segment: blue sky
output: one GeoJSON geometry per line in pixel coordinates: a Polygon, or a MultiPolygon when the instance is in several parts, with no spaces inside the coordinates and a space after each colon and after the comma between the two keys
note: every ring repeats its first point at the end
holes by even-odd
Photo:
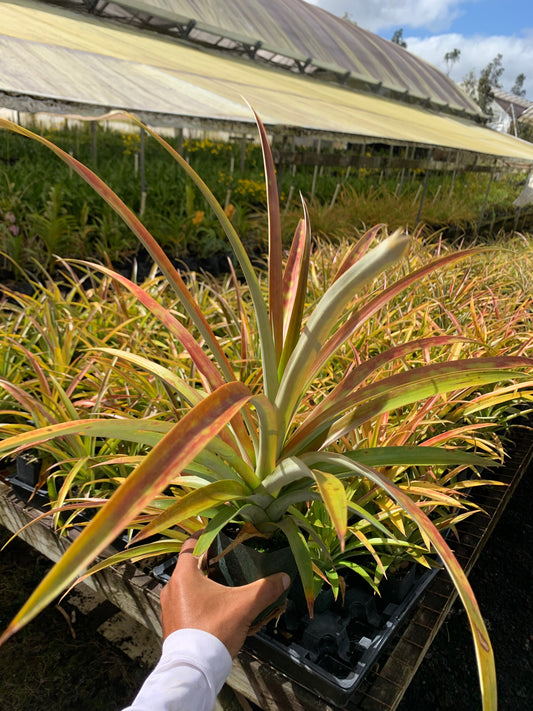
{"type": "Polygon", "coordinates": [[[505,70],[500,82],[505,90],[510,90],[518,74],[523,72],[526,76],[526,97],[533,101],[533,0],[333,0],[307,0],[342,17],[345,13],[361,26],[389,39],[396,29],[403,28],[403,36],[407,43],[408,49],[446,72],[444,54],[456,48],[461,50],[460,60],[450,69],[450,77],[459,82],[471,71],[477,74],[500,52],[503,57],[502,63],[505,70]]]}

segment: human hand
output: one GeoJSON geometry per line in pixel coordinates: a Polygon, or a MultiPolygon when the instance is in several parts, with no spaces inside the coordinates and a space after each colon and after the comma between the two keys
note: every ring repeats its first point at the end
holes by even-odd
{"type": "Polygon", "coordinates": [[[231,588],[217,583],[206,577],[199,566],[199,559],[192,554],[197,541],[192,537],[183,544],[177,563],[170,580],[161,591],[163,638],[180,629],[198,629],[211,633],[224,644],[233,658],[237,655],[243,644],[252,623],[264,609],[276,601],[289,586],[291,578],[285,573],[280,573],[263,578],[245,586],[231,588]]]}

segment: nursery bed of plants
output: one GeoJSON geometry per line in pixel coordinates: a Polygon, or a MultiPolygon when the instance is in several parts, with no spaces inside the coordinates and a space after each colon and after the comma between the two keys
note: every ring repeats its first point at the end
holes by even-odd
{"type": "MultiPolygon", "coordinates": [[[[122,265],[131,263],[132,256],[144,256],[138,242],[110,207],[104,204],[89,187],[51,159],[47,150],[20,137],[3,131],[0,136],[0,253],[0,278],[23,280],[19,266],[36,274],[36,263],[52,269],[54,255],[83,258],[88,256],[122,265]]],[[[504,224],[512,230],[515,212],[512,203],[519,193],[524,175],[505,176],[492,180],[487,194],[488,176],[481,174],[436,174],[429,177],[422,212],[418,214],[424,171],[406,171],[386,177],[383,172],[364,169],[347,174],[344,168],[321,168],[314,197],[310,202],[311,225],[315,233],[329,236],[342,235],[385,220],[391,229],[408,226],[411,230],[420,222],[450,230],[455,235],[481,228],[481,234],[504,224]],[[486,198],[483,225],[479,218],[486,198]]],[[[229,250],[223,231],[202,197],[189,184],[184,173],[165,159],[152,139],[145,137],[145,206],[142,219],[171,257],[195,268],[200,264],[212,272],[225,271],[229,250]]],[[[266,202],[260,145],[248,142],[241,167],[241,143],[206,138],[181,140],[169,139],[206,181],[231,218],[251,254],[262,255],[268,239],[263,218],[266,202]]],[[[92,152],[92,138],[88,127],[75,130],[38,131],[97,172],[136,213],[141,209],[140,142],[139,133],[116,133],[98,128],[96,161],[92,152]]],[[[309,199],[313,182],[314,166],[300,166],[296,172],[284,170],[281,187],[282,218],[286,234],[299,218],[299,191],[309,199]]],[[[316,150],[311,145],[298,150],[316,150]]],[[[524,226],[525,210],[519,226],[524,226]]]]}
{"type": "Polygon", "coordinates": [[[467,580],[443,533],[452,538],[456,527],[471,516],[482,516],[473,493],[478,487],[495,487],[511,424],[533,401],[530,315],[532,247],[526,235],[514,235],[503,247],[454,249],[437,235],[429,239],[376,226],[351,240],[313,241],[306,206],[296,227],[288,254],[283,254],[281,216],[274,170],[264,129],[258,120],[265,164],[268,201],[268,256],[266,269],[254,267],[231,218],[185,159],[160,137],[151,134],[195,184],[215,214],[232,247],[238,267],[221,280],[177,271],[166,253],[142,223],[93,172],[47,140],[0,119],[0,124],[47,146],[91,185],[129,226],[159,267],[144,280],[79,260],[63,260],[27,294],[4,288],[0,328],[2,412],[0,455],[11,458],[24,453],[38,461],[36,487],[47,490],[56,528],[80,527],[81,531],[0,638],[4,642],[88,567],[126,528],[126,548],[90,569],[89,573],[129,559],[137,562],[177,552],[186,536],[201,530],[196,553],[207,552],[231,522],[237,529],[235,543],[285,544],[291,552],[293,586],[290,600],[300,616],[311,616],[325,598],[351,600],[360,584],[375,604],[391,580],[408,572],[412,563],[431,571],[437,552],[465,606],[472,631],[485,710],[496,708],[494,663],[485,623],[467,580]]]}
{"type": "MultiPolygon", "coordinates": [[[[38,287],[32,296],[10,293],[4,304],[5,313],[11,314],[10,320],[24,335],[24,339],[15,338],[9,331],[9,351],[4,352],[4,366],[18,353],[22,358],[11,362],[11,369],[25,385],[26,405],[31,401],[29,371],[35,371],[36,357],[43,365],[47,363],[46,373],[52,384],[61,370],[63,374],[62,389],[69,394],[72,403],[65,414],[78,407],[79,416],[86,417],[85,408],[98,400],[105,403],[98,390],[93,396],[85,390],[91,381],[86,381],[82,392],[77,397],[70,383],[78,385],[80,372],[89,373],[83,353],[91,339],[97,344],[105,338],[106,348],[112,345],[105,337],[110,333],[121,341],[119,345],[134,340],[140,342],[139,328],[142,323],[142,346],[144,357],[155,358],[154,343],[160,353],[165,333],[156,320],[149,320],[135,299],[115,285],[92,274],[85,281],[68,269],[59,284],[50,280],[46,286],[38,287]],[[15,346],[16,342],[31,344],[33,356],[15,346]],[[20,367],[25,360],[29,370],[26,376],[20,367]],[[45,336],[44,325],[55,325],[45,336]]],[[[471,319],[474,312],[478,329],[483,329],[485,342],[501,342],[503,333],[507,338],[506,348],[521,350],[529,338],[526,314],[517,307],[530,308],[525,298],[530,288],[527,266],[531,248],[526,240],[517,236],[511,250],[500,248],[490,254],[480,255],[467,267],[455,271],[452,280],[430,285],[433,300],[437,294],[450,294],[457,282],[465,289],[464,295],[459,288],[447,308],[457,321],[471,319]],[[486,292],[487,286],[491,295],[491,309],[481,303],[480,294],[486,292]],[[500,278],[505,263],[506,281],[500,278]]],[[[98,462],[109,458],[111,454],[86,448],[96,444],[87,440],[83,459],[76,450],[50,453],[56,461],[46,485],[56,497],[59,483],[71,474],[74,455],[86,466],[87,487],[95,480],[99,493],[116,485],[117,466],[123,466],[117,451],[95,478],[94,467],[98,462]]],[[[142,377],[138,371],[127,373],[122,368],[109,371],[105,392],[114,393],[113,412],[119,412],[121,407],[140,407],[139,413],[145,415],[149,401],[153,413],[166,396],[164,388],[159,392],[153,379],[142,377]],[[117,378],[121,388],[112,381],[117,378]]],[[[504,434],[519,409],[504,397],[504,408],[489,407],[484,416],[487,425],[481,429],[493,434],[475,440],[478,446],[496,451],[501,447],[496,433],[504,434]]],[[[197,294],[205,293],[206,305],[216,290],[225,289],[223,300],[231,299],[233,287],[231,280],[204,284],[199,277],[190,275],[190,288],[197,294]]],[[[336,255],[343,253],[343,247],[326,244],[315,250],[315,262],[320,265],[322,278],[327,278],[327,270],[334,268],[336,255]]],[[[422,248],[417,256],[421,263],[448,248],[438,242],[422,248]]],[[[67,402],[59,393],[47,403],[55,420],[67,402]]],[[[35,398],[33,416],[43,416],[45,379],[39,378],[40,399],[35,398]]],[[[153,277],[145,285],[168,304],[161,280],[153,277]]],[[[369,332],[364,340],[378,349],[379,332],[369,332]]],[[[467,441],[477,429],[466,428],[461,434],[467,441]]],[[[395,313],[392,307],[385,321],[389,329],[395,313]]],[[[437,315],[442,320],[442,304],[437,300],[437,315]]],[[[324,694],[340,699],[331,689],[324,694]]],[[[318,276],[314,287],[321,288],[318,276]]],[[[449,400],[445,405],[448,413],[451,407],[449,400]]],[[[434,318],[427,316],[426,327],[434,318]]],[[[418,300],[427,304],[427,296],[418,300]]],[[[417,308],[418,298],[410,307],[417,308]]],[[[428,414],[428,428],[432,421],[428,414]]],[[[122,442],[120,454],[124,455],[122,442]]],[[[529,396],[526,389],[522,396],[529,396]]]]}

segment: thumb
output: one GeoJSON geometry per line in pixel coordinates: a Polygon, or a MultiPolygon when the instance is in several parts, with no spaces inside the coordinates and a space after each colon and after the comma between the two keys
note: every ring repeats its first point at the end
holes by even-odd
{"type": "Polygon", "coordinates": [[[261,579],[247,585],[237,588],[242,596],[242,602],[247,608],[247,612],[250,622],[257,618],[265,609],[277,601],[289,587],[291,582],[290,576],[286,573],[277,573],[261,579]]]}

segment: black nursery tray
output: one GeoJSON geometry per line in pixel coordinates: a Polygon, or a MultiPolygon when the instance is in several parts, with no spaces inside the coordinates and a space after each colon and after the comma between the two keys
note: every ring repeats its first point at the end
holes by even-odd
{"type": "MultiPolygon", "coordinates": [[[[379,654],[411,610],[439,569],[426,570],[412,564],[405,576],[402,585],[394,590],[385,589],[381,599],[364,583],[349,588],[346,593],[344,603],[334,601],[329,590],[318,595],[313,619],[298,612],[299,605],[289,598],[287,610],[277,622],[272,621],[258,633],[246,640],[245,649],[255,656],[268,663],[335,706],[345,706],[376,661],[379,654]]],[[[153,574],[160,583],[167,583],[178,556],[172,558],[153,569],[153,574]]]]}
{"type": "Polygon", "coordinates": [[[284,617],[290,614],[290,608],[277,625],[273,622],[246,642],[246,648],[321,697],[337,706],[344,706],[348,701],[377,660],[378,656],[436,574],[438,569],[420,571],[413,565],[409,573],[410,585],[402,599],[396,598],[380,604],[374,593],[361,587],[349,589],[346,593],[345,605],[335,604],[323,612],[316,612],[312,620],[307,619],[297,632],[297,642],[286,637],[287,633],[284,617]]]}
{"type": "Polygon", "coordinates": [[[36,508],[45,511],[49,509],[49,497],[47,489],[43,488],[36,489],[34,485],[30,484],[22,479],[16,473],[6,477],[6,481],[11,487],[19,499],[25,503],[29,503],[36,508]]]}

